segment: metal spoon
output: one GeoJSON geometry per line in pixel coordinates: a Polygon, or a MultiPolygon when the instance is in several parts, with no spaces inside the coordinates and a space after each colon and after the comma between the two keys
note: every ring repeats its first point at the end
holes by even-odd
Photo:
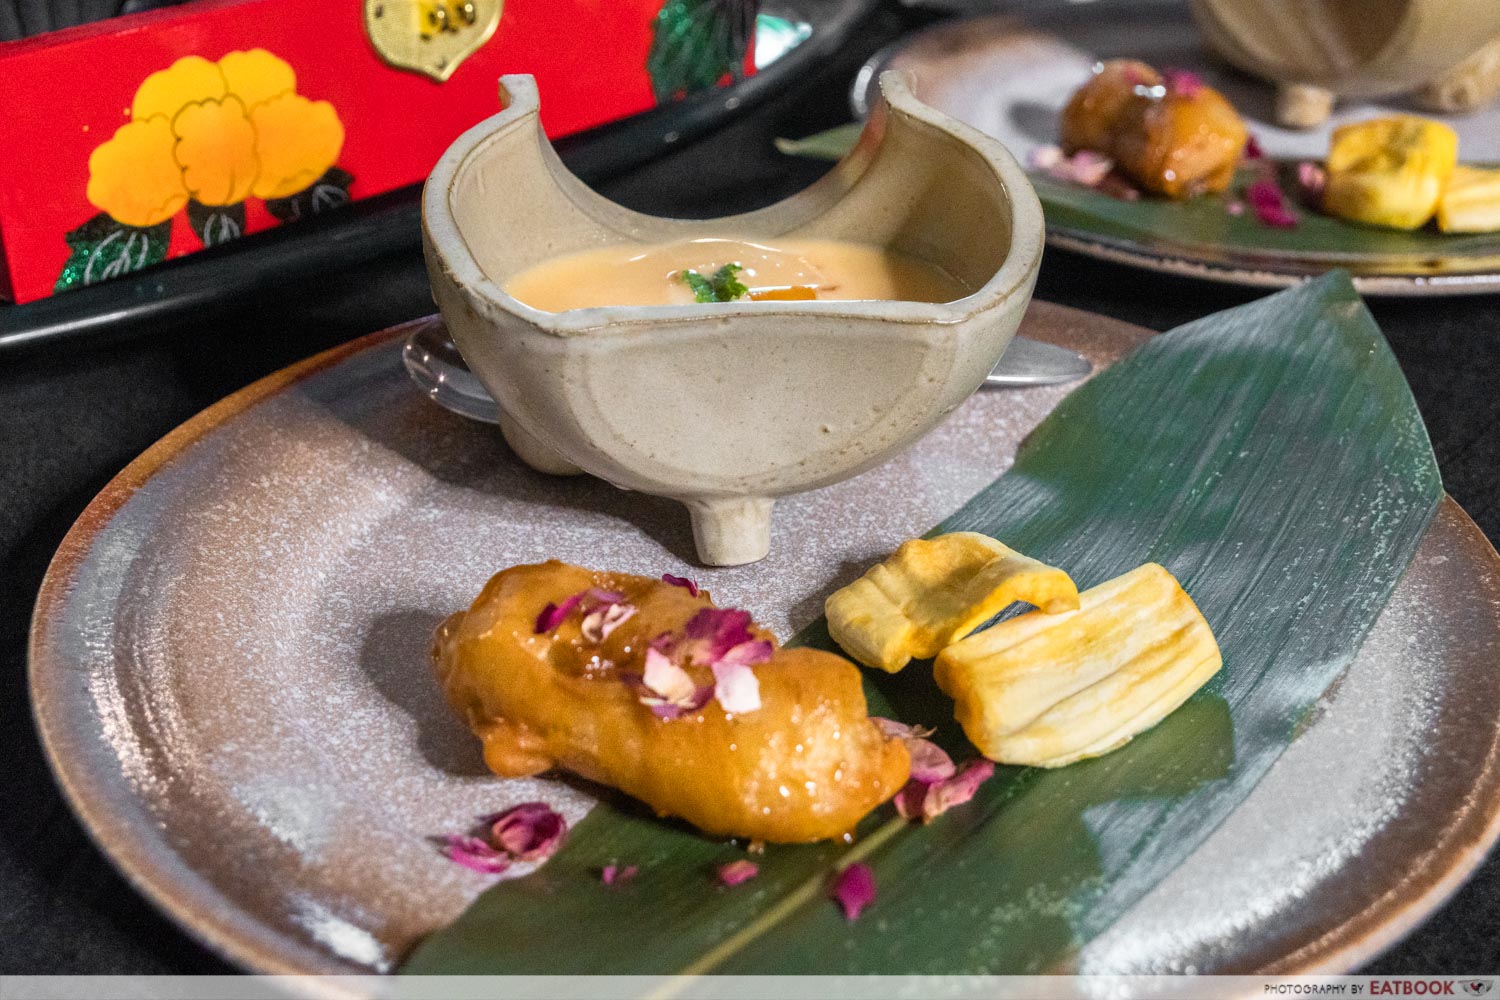
{"type": "MultiPolygon", "coordinates": [[[[403,351],[403,361],[410,376],[431,399],[454,413],[486,423],[497,423],[497,407],[481,382],[470,370],[442,323],[433,321],[424,324],[407,337],[403,351]]],[[[1016,337],[985,381],[988,387],[1022,387],[1065,383],[1088,375],[1093,368],[1085,358],[1068,350],[1024,337],[1016,337]]]]}

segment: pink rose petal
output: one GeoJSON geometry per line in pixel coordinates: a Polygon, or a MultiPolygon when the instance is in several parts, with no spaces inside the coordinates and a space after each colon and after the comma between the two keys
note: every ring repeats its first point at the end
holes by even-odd
{"type": "Polygon", "coordinates": [[[1064,155],[1059,147],[1053,146],[1041,146],[1032,150],[1027,159],[1031,167],[1057,179],[1090,187],[1097,187],[1109,176],[1113,168],[1113,161],[1093,150],[1080,150],[1070,156],[1064,155]]]}
{"type": "Polygon", "coordinates": [[[715,678],[714,695],[726,713],[741,714],[753,712],[762,707],[758,681],[752,668],[744,663],[725,659],[713,664],[711,668],[715,678]]]}
{"type": "Polygon", "coordinates": [[[992,761],[981,758],[964,762],[951,778],[928,786],[922,807],[924,821],[930,820],[952,808],[970,801],[976,794],[980,786],[994,774],[995,766],[992,761]]]}
{"type": "Polygon", "coordinates": [[[737,609],[703,608],[689,620],[684,629],[685,637],[695,645],[692,658],[697,662],[707,665],[722,659],[729,650],[745,642],[753,641],[754,637],[749,630],[751,615],[746,611],[737,609]]]}
{"type": "Polygon", "coordinates": [[[698,597],[700,590],[699,585],[693,580],[688,578],[676,576],[665,572],[660,579],[667,584],[687,589],[691,597],[698,597]]]}
{"type": "Polygon", "coordinates": [[[562,624],[583,599],[584,593],[579,593],[571,596],[563,601],[560,605],[549,602],[539,614],[535,623],[535,632],[539,634],[552,631],[562,624]]]}
{"type": "Polygon", "coordinates": [[[1202,78],[1192,71],[1179,68],[1169,68],[1162,71],[1162,78],[1169,92],[1192,98],[1204,85],[1202,78]]]}
{"type": "Polygon", "coordinates": [[[1297,172],[1298,194],[1303,203],[1315,208],[1321,207],[1328,180],[1326,170],[1319,164],[1308,161],[1298,163],[1297,172]]]}
{"type": "Polygon", "coordinates": [[[634,878],[639,872],[638,866],[634,865],[620,866],[613,864],[604,867],[601,871],[601,881],[606,885],[621,884],[634,878]]]}
{"type": "Polygon", "coordinates": [[[696,692],[697,687],[689,674],[656,648],[648,648],[645,658],[645,666],[642,682],[652,696],[667,703],[681,705],[692,699],[696,692]]]}
{"type": "Polygon", "coordinates": [[[1246,193],[1252,209],[1258,220],[1265,225],[1278,228],[1291,228],[1297,225],[1297,218],[1287,207],[1282,193],[1272,180],[1263,179],[1254,182],[1247,188],[1246,193]]]}
{"type": "Polygon", "coordinates": [[[892,801],[898,813],[902,818],[910,820],[923,819],[923,806],[930,787],[914,780],[909,780],[895,796],[892,801]]]}
{"type": "Polygon", "coordinates": [[[696,711],[712,700],[714,689],[713,685],[706,685],[696,689],[694,695],[689,699],[681,703],[671,703],[642,699],[643,703],[648,704],[652,712],[656,717],[667,720],[674,719],[690,712],[696,711]]]}
{"type": "MultiPolygon", "coordinates": [[[[926,738],[934,730],[906,725],[894,720],[871,717],[886,737],[899,738],[905,743],[911,760],[910,780],[924,786],[933,784],[951,777],[955,772],[955,765],[947,753],[926,738]]],[[[898,799],[897,808],[902,809],[898,799]]]]}
{"type": "Polygon", "coordinates": [[[543,802],[528,802],[483,819],[490,826],[493,839],[496,845],[519,861],[538,861],[551,856],[561,845],[567,834],[567,820],[543,802]]]}
{"type": "Polygon", "coordinates": [[[581,631],[584,638],[591,642],[598,643],[603,642],[616,628],[634,615],[637,609],[634,605],[625,603],[609,603],[600,605],[585,615],[581,625],[581,631]]]}
{"type": "Polygon", "coordinates": [[[908,738],[905,743],[911,759],[910,779],[922,785],[934,785],[952,777],[955,773],[955,765],[949,755],[934,743],[923,738],[908,738]]]}
{"type": "Polygon", "coordinates": [[[590,588],[581,595],[588,600],[591,608],[603,605],[620,604],[626,602],[626,596],[622,592],[597,588],[590,588]]]}
{"type": "Polygon", "coordinates": [[[865,907],[875,900],[876,886],[872,871],[866,863],[854,863],[840,871],[833,882],[831,894],[842,908],[847,919],[851,921],[857,919],[865,907]]]}
{"type": "Polygon", "coordinates": [[[718,870],[718,879],[725,886],[734,887],[756,877],[759,871],[759,866],[751,861],[741,859],[720,866],[718,870]]]}
{"type": "Polygon", "coordinates": [[[1243,202],[1238,200],[1230,200],[1225,203],[1225,209],[1228,214],[1237,217],[1244,215],[1245,207],[1243,202]]]}
{"type": "Polygon", "coordinates": [[[507,870],[511,863],[509,855],[497,850],[479,837],[455,834],[446,837],[444,852],[448,858],[465,867],[483,874],[498,874],[507,870]]]}
{"type": "Polygon", "coordinates": [[[653,714],[662,719],[675,719],[686,712],[700,709],[713,696],[714,686],[699,687],[685,671],[653,645],[647,650],[645,672],[639,682],[643,690],[638,700],[650,707],[653,714]]]}
{"type": "Polygon", "coordinates": [[[913,738],[924,739],[930,736],[936,731],[932,728],[910,725],[891,719],[880,717],[871,717],[870,721],[875,723],[884,736],[905,739],[913,738]]]}
{"type": "Polygon", "coordinates": [[[1080,150],[1070,158],[1070,167],[1071,179],[1087,187],[1094,187],[1101,183],[1113,168],[1113,161],[1107,157],[1089,150],[1080,150]]]}
{"type": "Polygon", "coordinates": [[[1056,145],[1042,145],[1032,149],[1028,156],[1028,164],[1031,168],[1046,171],[1050,170],[1058,166],[1064,160],[1064,155],[1060,147],[1056,145]]]}

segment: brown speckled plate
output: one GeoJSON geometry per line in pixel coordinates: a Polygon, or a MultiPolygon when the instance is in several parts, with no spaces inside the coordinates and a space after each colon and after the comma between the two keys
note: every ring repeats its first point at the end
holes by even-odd
{"type": "MultiPolygon", "coordinates": [[[[908,537],[925,531],[1006,469],[1016,445],[1069,387],[980,392],[907,453],[851,481],[781,502],[770,559],[755,565],[708,571],[692,565],[688,525],[677,505],[582,478],[547,478],[516,463],[494,430],[445,413],[413,390],[400,363],[401,328],[337,349],[246,388],[173,432],[123,471],[89,507],[60,548],[39,595],[30,648],[34,711],[59,781],[87,828],[134,884],[194,935],[244,968],[274,973],[390,970],[418,937],[454,918],[488,881],[440,858],[428,838],[509,803],[545,795],[575,821],[590,807],[583,793],[543,779],[503,782],[486,775],[475,743],[443,706],[426,664],[430,630],[504,565],[553,557],[640,573],[690,573],[785,636],[820,615],[823,597],[908,537]]],[[[1347,970],[1409,930],[1471,871],[1500,831],[1500,559],[1471,521],[1448,500],[1365,647],[1320,714],[1240,808],[1180,867],[1080,956],[1085,973],[1347,970]]],[[[1144,329],[1036,302],[1021,333],[1083,352],[1102,368],[1148,335],[1144,329]]]]}

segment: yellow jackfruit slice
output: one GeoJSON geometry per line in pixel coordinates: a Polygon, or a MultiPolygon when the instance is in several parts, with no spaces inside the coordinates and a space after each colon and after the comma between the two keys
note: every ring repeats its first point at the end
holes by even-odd
{"type": "Polygon", "coordinates": [[[1170,714],[1220,669],[1222,658],[1209,625],[1172,575],[1158,564],[1147,564],[1080,594],[1079,610],[1053,615],[1032,612],[1000,623],[943,650],[935,662],[934,675],[940,689],[955,699],[955,715],[970,740],[986,757],[1001,763],[1057,767],[1110,752],[1170,714]]]}
{"type": "Polygon", "coordinates": [[[829,597],[824,605],[830,634],[849,655],[864,665],[895,673],[913,658],[930,658],[1016,601],[1024,601],[1052,613],[1078,608],[1078,590],[1066,573],[1016,552],[992,538],[970,531],[904,542],[889,558],[829,597]]]}
{"type": "Polygon", "coordinates": [[[1433,216],[1448,179],[1457,162],[1457,134],[1446,124],[1405,114],[1345,125],[1334,131],[1327,163],[1327,183],[1322,202],[1326,212],[1351,221],[1399,229],[1416,229],[1433,216]]]}
{"type": "Polygon", "coordinates": [[[1437,216],[1439,228],[1445,232],[1456,233],[1480,233],[1500,230],[1500,170],[1458,166],[1450,176],[1438,205],[1437,216]]]}

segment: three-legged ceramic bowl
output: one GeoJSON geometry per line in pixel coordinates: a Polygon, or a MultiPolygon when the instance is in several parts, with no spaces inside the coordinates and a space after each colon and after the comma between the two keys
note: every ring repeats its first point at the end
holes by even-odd
{"type": "Polygon", "coordinates": [[[497,401],[504,437],[523,460],[545,473],[591,473],[618,486],[680,500],[689,510],[699,557],[709,565],[736,565],[760,559],[769,551],[773,499],[846,479],[907,447],[978,388],[1013,337],[1031,295],[1043,246],[1042,209],[1023,171],[1001,144],[921,104],[900,74],[883,76],[882,95],[857,147],[821,181],[785,201],[752,213],[706,221],[673,220],[634,213],[593,193],[563,167],[540,129],[538,91],[529,75],[501,78],[503,111],[467,131],[442,157],[428,180],[423,199],[424,247],[435,300],[466,361],[497,401]],[[960,300],[934,304],[899,301],[776,301],[591,308],[548,314],[508,296],[503,286],[513,275],[551,258],[598,246],[658,243],[723,235],[773,244],[780,238],[834,239],[889,247],[934,263],[975,291],[960,300]]]}

